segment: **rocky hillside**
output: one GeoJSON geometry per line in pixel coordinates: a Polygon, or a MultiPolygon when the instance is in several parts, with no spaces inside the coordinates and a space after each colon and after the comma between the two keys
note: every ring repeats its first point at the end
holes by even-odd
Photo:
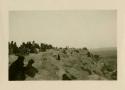
{"type": "MultiPolygon", "coordinates": [[[[70,48],[66,49],[61,48],[59,49],[51,49],[47,50],[44,52],[40,52],[36,54],[30,53],[30,54],[25,56],[25,60],[24,64],[27,65],[28,61],[31,59],[32,59],[36,62],[32,65],[38,70],[38,73],[36,73],[35,77],[26,76],[26,80],[116,80],[117,74],[117,68],[116,64],[108,64],[107,60],[104,59],[106,58],[101,58],[101,57],[97,55],[93,55],[87,48],[79,49],[70,48]]],[[[11,65],[17,58],[17,56],[13,55],[9,55],[9,65],[11,65]]]]}

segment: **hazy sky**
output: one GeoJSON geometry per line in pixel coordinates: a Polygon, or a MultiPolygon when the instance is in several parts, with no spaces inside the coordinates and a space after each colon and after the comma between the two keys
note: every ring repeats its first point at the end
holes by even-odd
{"type": "Polygon", "coordinates": [[[90,10],[86,11],[82,10],[84,11],[11,11],[9,14],[9,19],[10,31],[9,40],[12,41],[12,40],[17,42],[17,44],[19,44],[24,41],[31,41],[35,40],[36,42],[40,42],[52,44],[52,45],[62,47],[68,46],[73,47],[83,47],[85,46],[89,48],[95,48],[112,47],[116,47],[116,11],[106,10],[90,10]]]}

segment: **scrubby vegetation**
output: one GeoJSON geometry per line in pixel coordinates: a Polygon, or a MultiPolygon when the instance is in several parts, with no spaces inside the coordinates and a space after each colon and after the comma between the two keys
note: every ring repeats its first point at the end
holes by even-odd
{"type": "Polygon", "coordinates": [[[24,65],[28,65],[27,64],[30,59],[32,59],[36,62],[32,65],[36,68],[37,68],[38,72],[35,76],[36,77],[31,77],[27,76],[26,80],[116,80],[117,78],[117,58],[108,57],[108,56],[103,57],[100,55],[96,53],[95,54],[91,52],[86,47],[82,48],[68,48],[70,47],[63,48],[53,47],[52,45],[41,43],[40,45],[36,43],[33,40],[32,44],[31,42],[24,43],[24,42],[18,47],[15,42],[11,41],[13,42],[9,42],[9,65],[10,65],[16,60],[18,56],[16,55],[22,55],[25,57],[24,64],[24,65]]]}
{"type": "Polygon", "coordinates": [[[52,49],[54,47],[52,45],[41,43],[40,45],[36,43],[35,42],[35,41],[30,42],[30,41],[25,43],[24,41],[19,47],[18,47],[16,43],[17,42],[12,41],[10,42],[9,43],[9,52],[10,56],[12,54],[21,54],[26,55],[30,53],[38,53],[39,51],[44,52],[48,49],[52,49]]]}

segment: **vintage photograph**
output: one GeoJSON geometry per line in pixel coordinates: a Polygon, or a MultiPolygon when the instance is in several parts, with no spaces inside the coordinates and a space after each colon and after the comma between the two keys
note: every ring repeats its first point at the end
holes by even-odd
{"type": "Polygon", "coordinates": [[[117,10],[53,10],[49,11],[9,11],[9,32],[8,51],[8,55],[9,59],[8,64],[8,81],[27,81],[58,80],[66,81],[66,80],[70,81],[85,80],[117,80],[117,43],[116,39],[117,27],[117,10]]]}

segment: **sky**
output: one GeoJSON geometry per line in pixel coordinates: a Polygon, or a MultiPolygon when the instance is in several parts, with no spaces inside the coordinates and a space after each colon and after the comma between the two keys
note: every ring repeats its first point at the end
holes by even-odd
{"type": "Polygon", "coordinates": [[[22,42],[33,41],[33,40],[38,43],[46,43],[51,44],[54,46],[61,47],[70,46],[68,47],[83,48],[81,47],[96,48],[115,47],[116,47],[116,11],[114,10],[76,10],[72,11],[68,10],[67,11],[63,10],[65,11],[10,11],[9,14],[9,41],[16,41],[19,46],[22,42]]]}

